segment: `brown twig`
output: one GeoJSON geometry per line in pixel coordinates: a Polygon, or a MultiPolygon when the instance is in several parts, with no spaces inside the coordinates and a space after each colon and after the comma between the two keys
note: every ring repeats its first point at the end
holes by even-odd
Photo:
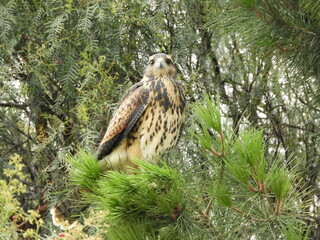
{"type": "Polygon", "coordinates": [[[209,223],[210,221],[209,215],[211,207],[213,202],[213,198],[211,198],[205,210],[203,211],[199,210],[197,211],[199,215],[196,219],[200,222],[203,223],[209,223]]]}
{"type": "Polygon", "coordinates": [[[247,187],[250,191],[256,193],[260,191],[258,190],[252,186],[250,185],[247,186],[247,187]]]}
{"type": "MultiPolygon", "coordinates": [[[[211,150],[210,150],[212,154],[220,158],[220,157],[224,157],[225,155],[225,150],[224,143],[225,145],[225,140],[224,136],[222,132],[218,132],[221,140],[221,148],[220,152],[219,152],[212,148],[211,150]]],[[[209,130],[208,128],[209,133],[212,133],[209,130]]]]}
{"type": "Polygon", "coordinates": [[[231,209],[236,212],[251,220],[260,222],[264,222],[267,220],[265,219],[255,218],[250,216],[250,215],[235,207],[232,207],[231,209]]]}
{"type": "Polygon", "coordinates": [[[281,205],[281,200],[277,199],[276,200],[276,204],[274,212],[276,216],[277,215],[280,213],[281,205]]]}

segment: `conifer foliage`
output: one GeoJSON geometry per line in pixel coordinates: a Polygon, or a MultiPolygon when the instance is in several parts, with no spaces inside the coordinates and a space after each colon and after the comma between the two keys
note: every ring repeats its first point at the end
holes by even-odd
{"type": "Polygon", "coordinates": [[[265,156],[265,146],[261,130],[248,129],[241,131],[238,136],[231,134],[222,123],[219,106],[206,96],[205,100],[198,103],[193,107],[196,115],[196,124],[200,127],[194,129],[194,135],[203,150],[202,155],[207,159],[203,164],[208,166],[210,171],[206,178],[192,168],[187,171],[172,168],[163,162],[159,166],[137,160],[139,167],[130,174],[111,171],[93,181],[92,176],[98,176],[92,170],[96,166],[93,155],[81,154],[75,157],[77,161],[73,160],[71,176],[73,184],[91,189],[91,193],[85,195],[89,204],[98,211],[103,211],[105,215],[104,222],[107,227],[108,236],[112,239],[213,239],[234,238],[246,239],[254,236],[258,239],[277,238],[286,238],[288,234],[293,234],[299,239],[308,239],[308,227],[303,220],[307,215],[304,209],[309,205],[303,200],[308,193],[301,190],[302,186],[293,169],[289,171],[279,158],[270,163],[265,156]],[[205,182],[205,187],[200,185],[205,182]]]}
{"type": "Polygon", "coordinates": [[[76,239],[294,239],[320,239],[319,168],[320,107],[319,54],[320,5],[318,0],[215,0],[177,0],[173,1],[155,0],[76,0],[9,0],[0,2],[0,169],[0,239],[50,239],[55,238],[76,239]],[[93,155],[103,136],[117,102],[126,90],[141,79],[148,57],[156,52],[165,52],[171,54],[188,101],[188,113],[177,147],[163,157],[158,165],[139,162],[140,168],[130,175],[117,172],[100,173],[93,155]],[[79,225],[65,233],[52,225],[49,207],[75,186],[91,189],[91,193],[85,192],[85,201],[92,207],[80,217],[79,225]]]}
{"type": "Polygon", "coordinates": [[[312,0],[293,1],[289,0],[280,1],[274,0],[265,0],[261,1],[253,0],[239,0],[231,2],[227,9],[220,17],[209,24],[213,24],[216,20],[223,24],[224,31],[235,33],[239,33],[243,42],[249,47],[262,54],[283,57],[288,66],[298,68],[304,76],[319,76],[320,70],[318,63],[320,49],[319,38],[320,32],[318,27],[320,23],[320,5],[318,1],[312,0]]]}

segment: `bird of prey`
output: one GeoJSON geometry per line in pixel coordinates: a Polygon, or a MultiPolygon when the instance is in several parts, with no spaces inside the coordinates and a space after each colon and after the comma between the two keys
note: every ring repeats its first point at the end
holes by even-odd
{"type": "Polygon", "coordinates": [[[104,171],[109,169],[122,170],[126,171],[130,167],[135,166],[134,159],[143,159],[154,162],[160,154],[174,147],[177,141],[182,123],[184,118],[185,98],[180,86],[176,81],[176,77],[177,73],[170,56],[165,54],[155,54],[149,58],[149,63],[141,81],[130,88],[122,99],[110,122],[108,129],[97,151],[97,156],[101,169],[104,171]]]}
{"type": "MultiPolygon", "coordinates": [[[[96,152],[96,156],[99,161],[99,166],[102,172],[110,170],[124,171],[127,172],[131,168],[136,166],[135,160],[138,159],[155,163],[158,157],[163,153],[171,149],[176,145],[184,118],[185,107],[186,101],[180,84],[176,81],[177,73],[170,55],[159,53],[150,57],[143,77],[141,81],[132,86],[124,95],[113,115],[106,132],[96,152]]],[[[67,207],[60,204],[60,210],[59,205],[50,212],[57,216],[62,216],[67,207]]],[[[77,191],[76,195],[80,195],[77,191]]]]}

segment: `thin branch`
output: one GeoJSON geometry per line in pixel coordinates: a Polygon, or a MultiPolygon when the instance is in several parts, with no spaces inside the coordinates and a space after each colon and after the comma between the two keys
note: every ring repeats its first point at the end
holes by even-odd
{"type": "Polygon", "coordinates": [[[7,102],[9,103],[0,102],[0,107],[5,107],[14,108],[23,109],[23,110],[27,108],[29,106],[26,104],[21,104],[13,103],[7,102]]]}
{"type": "MultiPolygon", "coordinates": [[[[219,132],[219,134],[221,141],[221,148],[220,153],[214,149],[213,148],[210,150],[212,154],[220,158],[220,157],[224,157],[225,155],[225,145],[224,147],[225,141],[224,136],[222,132],[219,132]]],[[[213,135],[213,133],[211,129],[208,129],[208,133],[209,132],[212,137],[213,135]]]]}
{"type": "Polygon", "coordinates": [[[13,147],[12,147],[4,153],[3,152],[3,156],[5,156],[11,152],[11,151],[17,147],[18,147],[30,141],[28,140],[30,139],[28,139],[24,141],[13,145],[13,147]]]}
{"type": "Polygon", "coordinates": [[[209,213],[213,202],[213,198],[211,198],[204,212],[202,213],[206,216],[209,216],[209,213]]]}
{"type": "Polygon", "coordinates": [[[209,150],[211,151],[211,153],[217,157],[222,157],[223,156],[222,153],[220,153],[213,149],[209,150]]]}
{"type": "Polygon", "coordinates": [[[251,220],[260,222],[264,222],[268,220],[267,219],[263,219],[251,217],[250,215],[235,207],[232,207],[231,209],[236,212],[251,220]]]}

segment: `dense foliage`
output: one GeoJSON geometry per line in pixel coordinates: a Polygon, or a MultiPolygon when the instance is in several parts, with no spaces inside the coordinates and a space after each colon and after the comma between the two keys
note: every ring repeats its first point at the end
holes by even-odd
{"type": "MultiPolygon", "coordinates": [[[[54,230],[48,212],[48,206],[63,194],[68,177],[70,155],[78,156],[79,147],[93,153],[105,130],[116,103],[126,89],[141,78],[148,56],[155,52],[171,53],[178,71],[178,77],[183,83],[190,110],[177,149],[164,157],[165,164],[158,166],[144,166],[145,172],[132,177],[110,172],[111,185],[105,186],[105,190],[94,190],[99,195],[107,194],[110,188],[126,182],[139,182],[138,192],[147,185],[153,186],[152,172],[158,171],[174,183],[162,186],[163,192],[154,187],[143,193],[161,192],[160,200],[167,198],[172,205],[165,206],[161,200],[153,209],[148,207],[151,202],[143,202],[144,218],[134,218],[139,224],[142,236],[160,236],[164,239],[176,229],[181,233],[202,239],[213,234],[222,238],[237,238],[276,239],[281,235],[287,239],[303,239],[309,231],[312,238],[320,238],[319,193],[319,112],[320,4],[315,0],[274,0],[194,1],[190,0],[164,1],[124,0],[110,1],[100,0],[84,1],[60,0],[56,1],[28,0],[0,1],[0,143],[1,191],[8,197],[0,197],[1,226],[0,235],[3,239],[21,236],[32,238],[51,236],[54,230]],[[178,222],[161,221],[163,229],[146,228],[146,217],[170,209],[180,214],[180,207],[186,210],[178,222]],[[210,98],[203,100],[204,92],[220,101],[221,113],[210,98]],[[196,222],[194,212],[206,213],[196,222]],[[290,217],[299,215],[296,222],[290,217]],[[221,114],[222,123],[217,124],[221,114]],[[173,196],[171,190],[178,193],[173,196]]],[[[77,232],[106,235],[104,221],[111,224],[118,219],[101,219],[95,230],[77,228],[77,232]]],[[[94,207],[100,209],[105,207],[112,208],[114,202],[101,202],[97,199],[94,207]]],[[[128,225],[124,232],[135,234],[140,232],[128,225]]],[[[109,234],[115,239],[121,239],[116,228],[109,234]]]]}

